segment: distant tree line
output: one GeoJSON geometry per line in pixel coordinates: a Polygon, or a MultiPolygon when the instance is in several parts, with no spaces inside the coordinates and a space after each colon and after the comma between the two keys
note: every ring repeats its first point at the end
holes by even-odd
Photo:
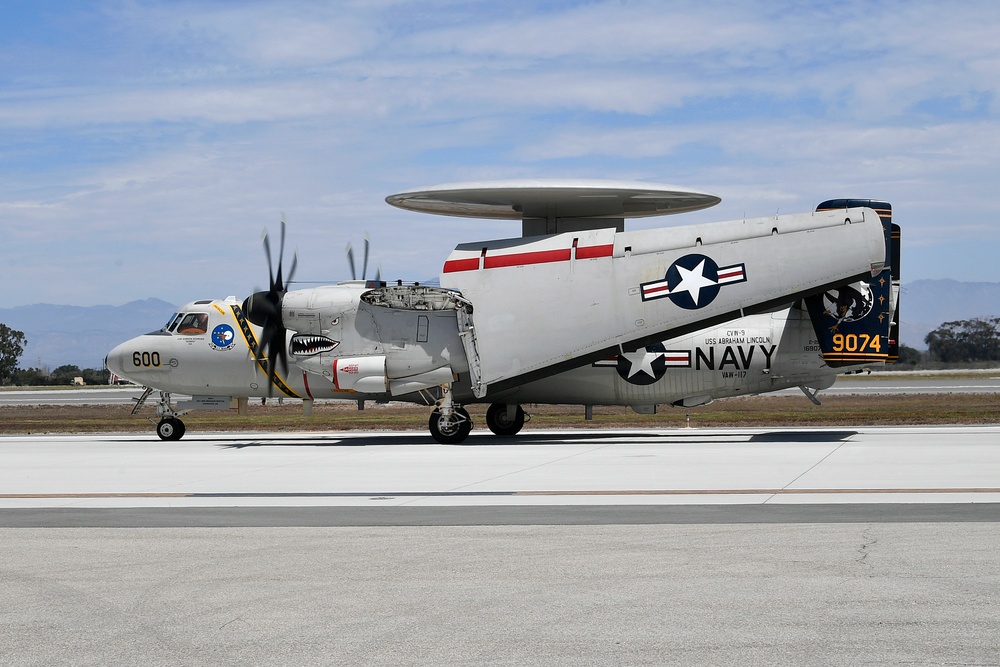
{"type": "Polygon", "coordinates": [[[916,366],[924,361],[924,353],[914,348],[901,344],[899,346],[899,358],[895,365],[898,366],[916,366]]]}
{"type": "Polygon", "coordinates": [[[109,384],[109,373],[103,369],[81,369],[74,365],[63,365],[52,371],[42,368],[19,369],[18,362],[27,343],[25,334],[0,322],[0,386],[8,385],[29,386],[60,385],[71,385],[79,377],[87,385],[109,384]]]}
{"type": "Polygon", "coordinates": [[[930,360],[951,363],[990,361],[1000,361],[1000,316],[990,319],[978,318],[944,323],[925,337],[925,341],[928,345],[928,355],[930,360]]]}
{"type": "Polygon", "coordinates": [[[19,369],[13,375],[11,384],[22,386],[49,386],[72,385],[77,378],[82,378],[83,383],[87,385],[107,385],[109,381],[109,374],[107,370],[99,369],[82,369],[74,365],[63,365],[51,371],[37,368],[19,369]]]}
{"type": "Polygon", "coordinates": [[[17,368],[18,361],[23,352],[26,341],[25,333],[13,329],[4,324],[0,323],[0,386],[9,383],[17,368]]]}

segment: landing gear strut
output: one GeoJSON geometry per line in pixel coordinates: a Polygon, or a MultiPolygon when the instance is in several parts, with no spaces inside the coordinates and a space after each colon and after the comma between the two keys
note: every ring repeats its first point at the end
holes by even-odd
{"type": "Polygon", "coordinates": [[[440,444],[458,444],[464,441],[472,430],[473,423],[468,412],[463,407],[454,407],[449,415],[445,415],[441,408],[436,408],[431,414],[429,421],[429,427],[432,437],[440,444]]]}
{"type": "Polygon", "coordinates": [[[520,405],[510,405],[502,403],[492,403],[486,413],[486,420],[488,428],[495,434],[501,436],[514,436],[522,429],[526,419],[526,414],[520,405]]]}
{"type": "Polygon", "coordinates": [[[450,384],[440,385],[441,396],[431,414],[428,425],[431,435],[440,444],[459,444],[465,440],[473,428],[473,423],[469,414],[465,409],[454,403],[450,384]]]}
{"type": "MultiPolygon", "coordinates": [[[[156,432],[161,440],[170,441],[176,441],[182,438],[186,430],[185,426],[179,417],[187,412],[177,412],[171,404],[171,397],[170,392],[159,392],[160,397],[157,403],[157,414],[161,419],[156,425],[156,432]]],[[[147,387],[141,398],[137,399],[132,413],[136,414],[153,390],[147,387]]]]}

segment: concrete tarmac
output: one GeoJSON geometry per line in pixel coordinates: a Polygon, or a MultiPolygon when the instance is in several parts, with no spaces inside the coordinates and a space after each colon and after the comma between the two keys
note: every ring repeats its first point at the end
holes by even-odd
{"type": "Polygon", "coordinates": [[[162,443],[153,436],[12,436],[0,438],[0,601],[0,665],[102,664],[127,665],[363,664],[376,665],[1000,664],[1000,427],[531,432],[503,441],[476,431],[465,446],[444,447],[419,434],[192,434],[179,443],[162,443]]]}

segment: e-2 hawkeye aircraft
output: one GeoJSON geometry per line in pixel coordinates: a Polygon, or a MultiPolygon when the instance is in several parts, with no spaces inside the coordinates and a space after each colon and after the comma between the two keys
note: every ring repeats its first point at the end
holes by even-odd
{"type": "MultiPolygon", "coordinates": [[[[186,430],[180,416],[193,409],[244,407],[249,398],[276,395],[301,399],[308,414],[315,399],[366,401],[414,401],[434,406],[428,423],[432,436],[441,443],[462,443],[473,427],[464,404],[488,402],[487,424],[494,433],[513,436],[524,425],[524,403],[564,403],[592,405],[627,405],[644,414],[663,404],[695,406],[720,398],[800,386],[815,402],[815,392],[832,384],[837,373],[894,360],[898,299],[898,231],[887,203],[868,200],[830,200],[811,213],[626,232],[623,219],[704,209],[721,201],[714,195],[662,185],[600,181],[503,181],[439,186],[386,197],[388,203],[406,209],[446,215],[522,219],[522,237],[461,244],[446,259],[439,285],[361,280],[289,291],[295,266],[283,277],[284,228],[269,288],[246,299],[197,300],[180,309],[162,329],[118,345],[105,360],[110,371],[147,388],[137,407],[154,391],[159,391],[157,434],[164,439],[180,439],[186,430]],[[192,396],[174,405],[173,393],[192,396]]],[[[272,252],[264,236],[270,272],[272,252]]]]}

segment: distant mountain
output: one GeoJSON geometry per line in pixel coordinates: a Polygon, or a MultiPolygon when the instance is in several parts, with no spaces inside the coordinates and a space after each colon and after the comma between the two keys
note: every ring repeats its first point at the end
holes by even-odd
{"type": "MultiPolygon", "coordinates": [[[[43,304],[0,309],[0,322],[25,333],[29,344],[19,364],[22,368],[42,366],[51,369],[70,364],[85,368],[101,368],[106,353],[116,345],[134,336],[158,329],[174,311],[175,305],[152,298],[116,306],[100,306],[86,307],[43,304]]],[[[900,338],[902,343],[921,350],[926,349],[925,336],[944,322],[982,317],[1000,317],[1000,283],[975,283],[944,280],[920,280],[902,285],[900,338]]]]}
{"type": "Polygon", "coordinates": [[[25,333],[27,344],[19,364],[20,368],[47,367],[51,370],[69,364],[84,368],[103,368],[104,357],[113,347],[130,338],[160,328],[174,311],[175,305],[152,298],[116,306],[96,306],[88,307],[41,304],[0,309],[0,322],[25,333]]]}
{"type": "Polygon", "coordinates": [[[936,329],[945,322],[978,318],[1000,317],[1000,282],[963,282],[947,279],[933,280],[918,280],[901,286],[900,311],[900,339],[902,343],[920,350],[928,349],[924,339],[929,332],[936,329]]]}

